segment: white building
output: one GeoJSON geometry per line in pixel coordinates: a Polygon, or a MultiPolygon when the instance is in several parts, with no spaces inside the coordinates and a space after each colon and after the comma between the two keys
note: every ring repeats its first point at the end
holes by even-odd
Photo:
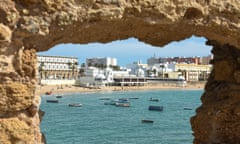
{"type": "Polygon", "coordinates": [[[146,73],[145,72],[148,68],[148,64],[143,64],[140,60],[136,62],[131,63],[133,64],[129,64],[126,66],[129,70],[130,68],[130,74],[135,75],[139,77],[144,77],[146,73]]]}
{"type": "Polygon", "coordinates": [[[39,74],[40,83],[43,84],[73,84],[76,79],[77,79],[78,75],[78,58],[74,57],[68,57],[56,56],[52,56],[38,55],[37,58],[38,63],[37,63],[39,74]]]}
{"type": "Polygon", "coordinates": [[[104,58],[87,58],[86,61],[86,65],[89,66],[101,65],[104,66],[117,66],[117,60],[116,58],[106,57],[104,58]]]}
{"type": "Polygon", "coordinates": [[[113,71],[113,77],[126,77],[130,76],[131,69],[122,69],[118,71],[113,71]]]}
{"type": "Polygon", "coordinates": [[[86,68],[84,72],[84,76],[80,77],[79,82],[78,80],[78,84],[81,86],[88,87],[101,87],[113,82],[113,72],[111,68],[107,68],[103,70],[93,67],[89,67],[87,68],[86,68]]]}
{"type": "Polygon", "coordinates": [[[171,63],[173,64],[169,64],[169,67],[173,69],[173,71],[177,71],[182,72],[187,82],[188,81],[199,81],[200,79],[205,80],[206,80],[212,69],[212,65],[206,65],[190,64],[177,64],[171,63]]]}
{"type": "MultiPolygon", "coordinates": [[[[114,71],[110,68],[101,69],[94,67],[89,67],[85,69],[84,76],[81,76],[77,84],[81,86],[88,87],[103,87],[109,85],[116,85],[120,84],[127,85],[141,85],[145,84],[145,80],[143,77],[139,77],[135,75],[131,75],[130,73],[130,69],[123,69],[116,71],[114,71]]],[[[143,71],[139,71],[139,75],[144,75],[144,73],[143,71]]]]}

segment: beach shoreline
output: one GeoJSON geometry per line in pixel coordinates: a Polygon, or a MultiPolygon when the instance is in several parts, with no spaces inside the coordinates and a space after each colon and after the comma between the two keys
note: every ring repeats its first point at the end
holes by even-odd
{"type": "Polygon", "coordinates": [[[194,83],[188,83],[186,86],[182,87],[174,85],[160,84],[150,84],[142,86],[122,86],[124,87],[118,86],[109,86],[98,88],[93,88],[68,85],[43,85],[45,86],[38,85],[37,88],[37,94],[40,95],[45,95],[47,91],[48,92],[52,92],[52,95],[60,94],[73,93],[91,92],[95,92],[114,91],[127,91],[150,90],[203,90],[205,86],[206,83],[204,82],[196,82],[194,83]]]}

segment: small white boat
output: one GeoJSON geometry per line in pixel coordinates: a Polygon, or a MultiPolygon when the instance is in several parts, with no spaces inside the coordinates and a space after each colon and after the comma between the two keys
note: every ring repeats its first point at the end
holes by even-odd
{"type": "Polygon", "coordinates": [[[72,107],[81,107],[83,105],[79,103],[72,103],[67,106],[72,107]]]}
{"type": "Polygon", "coordinates": [[[130,104],[128,103],[116,103],[114,104],[118,107],[130,107],[130,104]]]}

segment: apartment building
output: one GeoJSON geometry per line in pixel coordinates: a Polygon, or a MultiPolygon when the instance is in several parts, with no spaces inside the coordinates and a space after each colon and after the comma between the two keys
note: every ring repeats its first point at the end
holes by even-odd
{"type": "Polygon", "coordinates": [[[168,65],[169,68],[173,69],[173,71],[175,71],[182,72],[182,73],[184,76],[186,81],[193,81],[206,80],[208,77],[212,69],[212,65],[206,65],[190,64],[177,64],[179,63],[175,64],[173,63],[168,65]]]}
{"type": "Polygon", "coordinates": [[[37,63],[39,74],[39,78],[41,82],[42,83],[47,80],[74,80],[78,78],[78,58],[74,57],[70,57],[54,56],[38,55],[37,58],[38,63],[37,63]]]}
{"type": "Polygon", "coordinates": [[[117,59],[115,58],[108,57],[100,58],[94,57],[96,58],[87,58],[86,60],[86,64],[88,67],[93,66],[104,66],[102,67],[111,66],[117,66],[117,59]]]}
{"type": "Polygon", "coordinates": [[[194,64],[202,64],[200,63],[201,57],[169,57],[161,58],[163,57],[156,58],[158,57],[152,57],[148,59],[147,58],[147,63],[148,65],[152,65],[162,63],[179,63],[194,64]]]}

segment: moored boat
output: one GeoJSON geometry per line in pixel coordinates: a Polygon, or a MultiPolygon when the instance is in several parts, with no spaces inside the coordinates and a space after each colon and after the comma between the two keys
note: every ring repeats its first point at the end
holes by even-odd
{"type": "Polygon", "coordinates": [[[157,102],[161,100],[158,98],[150,98],[150,101],[154,101],[157,102]]]}
{"type": "Polygon", "coordinates": [[[130,99],[139,99],[139,97],[129,97],[131,98],[127,98],[130,99]]]}
{"type": "Polygon", "coordinates": [[[128,103],[116,103],[114,104],[118,107],[130,107],[130,104],[128,103]]]}
{"type": "Polygon", "coordinates": [[[72,103],[67,106],[71,107],[81,107],[83,105],[80,103],[72,103]]]}
{"type": "Polygon", "coordinates": [[[56,100],[46,100],[47,103],[58,103],[60,101],[56,100]]]}
{"type": "Polygon", "coordinates": [[[118,101],[123,102],[128,102],[129,101],[128,98],[119,98],[118,101]]]}
{"type": "Polygon", "coordinates": [[[154,123],[154,121],[152,120],[144,119],[143,118],[142,123],[154,123]]]}
{"type": "Polygon", "coordinates": [[[148,109],[152,111],[163,111],[163,106],[149,106],[149,108],[148,109]]]}
{"type": "Polygon", "coordinates": [[[184,107],[184,110],[192,110],[192,108],[190,107],[184,107]]]}
{"type": "Polygon", "coordinates": [[[111,101],[104,102],[104,105],[114,105],[119,101],[115,100],[111,100],[111,101]]]}
{"type": "Polygon", "coordinates": [[[64,96],[59,95],[57,96],[55,97],[57,98],[62,98],[64,96]]]}
{"type": "Polygon", "coordinates": [[[110,100],[112,98],[108,97],[103,97],[99,98],[99,100],[110,100]]]}
{"type": "Polygon", "coordinates": [[[104,103],[104,105],[116,105],[117,103],[120,104],[129,104],[129,103],[128,99],[123,98],[119,98],[119,99],[112,100],[104,103]]]}

